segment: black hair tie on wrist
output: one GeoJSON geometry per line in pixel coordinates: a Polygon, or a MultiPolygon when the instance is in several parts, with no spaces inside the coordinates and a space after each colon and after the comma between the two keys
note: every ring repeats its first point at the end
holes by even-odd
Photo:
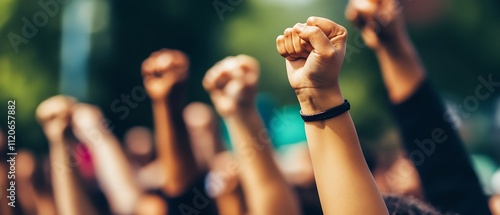
{"type": "Polygon", "coordinates": [[[348,100],[344,100],[344,103],[340,105],[327,110],[323,111],[319,113],[307,115],[303,114],[300,110],[300,114],[304,122],[322,121],[328,119],[338,116],[350,110],[350,104],[348,100]]]}

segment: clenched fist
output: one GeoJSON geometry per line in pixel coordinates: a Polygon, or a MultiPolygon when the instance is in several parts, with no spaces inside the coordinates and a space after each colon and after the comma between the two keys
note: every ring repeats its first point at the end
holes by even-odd
{"type": "MultiPolygon", "coordinates": [[[[338,97],[331,102],[340,104],[344,101],[342,100],[338,80],[345,53],[347,36],[347,30],[334,22],[324,18],[316,17],[310,17],[306,24],[298,23],[292,28],[285,29],[284,35],[279,35],[276,42],[278,51],[280,55],[286,58],[286,65],[288,78],[291,86],[295,91],[300,103],[318,100],[323,100],[322,96],[334,96],[338,97]]],[[[322,107],[312,107],[315,109],[322,109],[322,107]]],[[[309,105],[316,106],[314,103],[309,105]]]]}
{"type": "Polygon", "coordinates": [[[255,96],[257,92],[257,85],[259,74],[259,64],[254,58],[244,55],[239,55],[234,57],[228,57],[217,63],[212,68],[208,70],[203,80],[203,85],[205,89],[210,95],[211,98],[218,113],[222,116],[228,116],[253,107],[255,96]]]}
{"type": "Polygon", "coordinates": [[[73,132],[77,138],[85,143],[90,143],[89,138],[97,138],[97,136],[92,136],[92,134],[96,135],[97,134],[102,135],[104,131],[108,131],[104,125],[102,120],[104,118],[101,111],[98,107],[92,105],[84,104],[78,104],[73,108],[71,127],[72,125],[73,132]]]}
{"type": "Polygon", "coordinates": [[[165,100],[169,95],[174,85],[185,80],[188,77],[189,61],[186,55],[180,51],[166,49],[162,49],[151,54],[142,64],[142,75],[146,92],[153,101],[165,100]]]}
{"type": "Polygon", "coordinates": [[[43,128],[46,134],[49,138],[54,137],[60,137],[69,126],[71,117],[72,109],[76,103],[76,99],[71,97],[63,96],[54,96],[44,101],[37,107],[36,112],[36,116],[38,121],[43,128]]]}
{"type": "Polygon", "coordinates": [[[350,0],[346,10],[346,18],[354,24],[361,30],[362,36],[367,46],[373,49],[377,49],[383,46],[391,45],[397,43],[405,33],[404,28],[404,21],[402,15],[402,9],[399,0],[350,0]]]}

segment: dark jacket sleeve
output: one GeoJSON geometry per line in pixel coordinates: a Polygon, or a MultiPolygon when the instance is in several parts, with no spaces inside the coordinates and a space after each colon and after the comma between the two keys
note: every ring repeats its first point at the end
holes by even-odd
{"type": "Polygon", "coordinates": [[[444,212],[452,212],[462,214],[491,214],[485,194],[473,169],[467,152],[459,136],[447,118],[444,106],[430,84],[424,81],[413,95],[401,104],[392,106],[393,114],[401,134],[404,146],[407,151],[409,159],[413,162],[419,172],[425,197],[428,202],[444,212]]]}

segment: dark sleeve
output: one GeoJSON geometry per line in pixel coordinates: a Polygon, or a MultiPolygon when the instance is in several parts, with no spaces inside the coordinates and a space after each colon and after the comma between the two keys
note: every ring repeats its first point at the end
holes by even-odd
{"type": "Polygon", "coordinates": [[[392,106],[393,114],[400,131],[405,149],[407,150],[408,156],[419,172],[425,197],[428,202],[444,212],[453,212],[461,214],[490,214],[486,196],[473,169],[466,150],[459,136],[447,118],[444,106],[430,84],[424,81],[414,94],[401,104],[392,106]]]}

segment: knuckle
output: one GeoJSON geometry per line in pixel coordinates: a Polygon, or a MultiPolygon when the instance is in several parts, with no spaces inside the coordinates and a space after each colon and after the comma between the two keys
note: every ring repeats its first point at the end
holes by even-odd
{"type": "Polygon", "coordinates": [[[333,46],[329,48],[324,51],[323,55],[328,58],[334,57],[336,55],[336,51],[334,47],[333,46]]]}
{"type": "Polygon", "coordinates": [[[208,79],[208,78],[205,77],[202,81],[202,86],[203,84],[204,89],[209,90],[213,87],[210,87],[213,85],[213,81],[208,79]]]}
{"type": "Polygon", "coordinates": [[[317,21],[317,17],[315,16],[310,16],[309,18],[308,16],[307,23],[312,24],[316,22],[317,21]]]}
{"type": "Polygon", "coordinates": [[[323,34],[323,31],[319,28],[315,26],[308,26],[309,29],[311,33],[316,35],[317,34],[323,34]]]}
{"type": "Polygon", "coordinates": [[[348,32],[346,28],[340,25],[339,26],[338,36],[342,38],[347,38],[348,36],[348,32]]]}

